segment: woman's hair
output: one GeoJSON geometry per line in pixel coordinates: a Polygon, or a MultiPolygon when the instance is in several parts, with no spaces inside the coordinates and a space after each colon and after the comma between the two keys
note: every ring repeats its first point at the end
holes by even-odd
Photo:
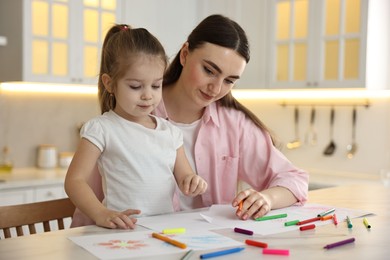
{"type": "MultiPolygon", "coordinates": [[[[234,50],[248,63],[250,59],[250,54],[249,43],[245,32],[239,24],[227,17],[218,14],[209,16],[199,23],[197,27],[191,32],[187,39],[189,51],[192,51],[203,46],[205,43],[209,43],[234,50]]],[[[230,92],[219,100],[217,102],[223,106],[236,109],[241,111],[256,124],[259,128],[269,132],[267,128],[257,116],[235,99],[230,90],[230,92]]],[[[180,50],[166,71],[163,82],[163,86],[168,86],[176,82],[179,78],[183,68],[180,62],[180,50]]]]}
{"type": "Polygon", "coordinates": [[[124,24],[116,24],[108,31],[105,37],[101,54],[101,63],[98,84],[98,95],[102,114],[110,110],[115,108],[116,102],[115,96],[107,91],[102,81],[103,74],[108,74],[111,78],[111,89],[115,90],[118,80],[123,77],[132,64],[134,59],[138,57],[138,55],[151,55],[159,57],[164,63],[166,68],[168,64],[168,59],[161,43],[149,32],[143,28],[132,28],[128,25],[124,24]]]}

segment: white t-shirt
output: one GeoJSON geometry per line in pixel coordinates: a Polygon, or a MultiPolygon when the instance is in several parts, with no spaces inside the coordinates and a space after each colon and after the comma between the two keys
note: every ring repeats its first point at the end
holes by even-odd
{"type": "Polygon", "coordinates": [[[183,136],[180,130],[164,119],[150,115],[157,121],[157,127],[153,130],[136,123],[127,120],[119,116],[112,110],[87,122],[81,130],[81,137],[85,138],[98,147],[102,153],[98,161],[99,171],[102,177],[105,198],[103,202],[107,208],[119,211],[130,209],[137,209],[141,210],[140,216],[153,215],[173,212],[173,205],[172,201],[176,184],[173,173],[177,149],[183,145],[183,136]]]}
{"type": "MultiPolygon", "coordinates": [[[[181,129],[183,134],[184,146],[186,155],[189,162],[194,172],[197,172],[194,157],[195,159],[194,151],[194,147],[197,135],[199,130],[200,124],[200,119],[189,124],[179,123],[170,120],[171,123],[181,129]]],[[[186,196],[178,190],[180,205],[180,209],[183,210],[198,208],[202,206],[201,196],[194,197],[186,196]]]]}

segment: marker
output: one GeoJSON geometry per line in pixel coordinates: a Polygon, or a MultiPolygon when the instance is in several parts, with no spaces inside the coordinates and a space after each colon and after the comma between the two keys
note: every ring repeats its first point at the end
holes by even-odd
{"type": "Polygon", "coordinates": [[[347,216],[346,219],[348,227],[348,228],[352,228],[353,226],[351,219],[350,220],[349,216],[347,216]]]}
{"type": "Polygon", "coordinates": [[[183,260],[187,260],[191,257],[194,252],[194,250],[190,249],[192,250],[190,250],[180,259],[183,260]]]}
{"type": "Polygon", "coordinates": [[[300,227],[300,231],[303,231],[313,229],[316,227],[315,224],[309,224],[311,225],[302,226],[300,227]]]}
{"type": "Polygon", "coordinates": [[[348,239],[334,243],[326,245],[325,247],[324,245],[324,249],[329,249],[340,246],[350,243],[354,242],[355,240],[355,238],[351,238],[349,239],[348,239]]]}
{"type": "Polygon", "coordinates": [[[225,250],[217,251],[216,252],[208,253],[200,255],[201,260],[202,259],[205,259],[214,257],[221,256],[234,253],[239,252],[245,249],[244,247],[237,247],[239,248],[234,248],[225,250]]]}
{"type": "Polygon", "coordinates": [[[269,244],[265,243],[259,241],[249,240],[245,240],[245,243],[248,245],[259,247],[266,248],[269,246],[267,245],[269,244]]]}
{"type": "Polygon", "coordinates": [[[235,227],[237,228],[234,228],[234,230],[237,234],[238,233],[249,235],[253,235],[253,231],[239,228],[235,227]]]}
{"type": "Polygon", "coordinates": [[[333,218],[333,216],[332,215],[329,215],[321,217],[320,216],[321,220],[321,221],[325,221],[333,218]]]}
{"type": "Polygon", "coordinates": [[[295,225],[300,221],[298,220],[292,220],[294,221],[289,221],[284,223],[284,226],[290,226],[295,225]]]}
{"type": "Polygon", "coordinates": [[[171,244],[180,248],[184,249],[188,246],[185,244],[180,242],[167,237],[161,235],[157,233],[152,233],[152,237],[156,238],[171,244]]]}
{"type": "Polygon", "coordinates": [[[368,221],[367,218],[363,218],[363,222],[367,229],[370,229],[371,227],[371,226],[368,221]]]}
{"type": "Polygon", "coordinates": [[[306,220],[300,221],[295,225],[301,225],[317,221],[321,220],[321,218],[319,217],[315,217],[315,218],[308,219],[306,220]]]}
{"type": "Polygon", "coordinates": [[[275,219],[287,217],[287,214],[279,214],[277,215],[273,215],[260,217],[255,219],[255,221],[261,221],[275,219]]]}
{"type": "Polygon", "coordinates": [[[318,214],[317,217],[323,217],[329,214],[334,212],[335,210],[335,208],[332,208],[330,209],[318,214]]]}
{"type": "Polygon", "coordinates": [[[333,214],[333,221],[334,225],[337,225],[338,224],[338,220],[337,219],[336,214],[333,214]]]}
{"type": "Polygon", "coordinates": [[[275,255],[289,255],[289,250],[287,249],[274,249],[264,248],[262,253],[264,254],[275,255]]]}
{"type": "Polygon", "coordinates": [[[238,211],[239,209],[241,212],[243,205],[243,201],[242,199],[239,203],[238,207],[238,211]]]}
{"type": "Polygon", "coordinates": [[[171,229],[165,229],[161,232],[164,234],[176,234],[185,233],[186,231],[186,229],[184,228],[173,228],[171,229]]]}

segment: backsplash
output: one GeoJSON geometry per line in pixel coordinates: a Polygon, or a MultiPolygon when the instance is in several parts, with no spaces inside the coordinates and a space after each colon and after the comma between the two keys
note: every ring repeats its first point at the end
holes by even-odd
{"type": "MultiPolygon", "coordinates": [[[[295,138],[294,119],[294,106],[282,106],[278,100],[265,100],[239,99],[242,103],[249,107],[273,132],[280,148],[287,157],[298,166],[309,171],[328,172],[340,172],[377,174],[381,168],[390,168],[389,160],[390,144],[390,120],[389,116],[390,100],[386,99],[372,99],[368,108],[361,106],[357,106],[356,140],[358,147],[356,154],[352,159],[347,158],[347,145],[351,142],[352,124],[352,106],[335,106],[334,137],[336,149],[333,155],[327,157],[323,153],[325,148],[330,142],[329,116],[331,107],[323,104],[316,107],[316,116],[314,126],[317,133],[317,145],[304,144],[305,133],[309,127],[311,106],[305,105],[299,107],[299,137],[302,143],[299,148],[291,150],[286,148],[286,144],[295,138]]],[[[78,127],[84,122],[100,113],[97,97],[93,95],[51,94],[40,94],[0,93],[0,147],[8,145],[14,162],[14,167],[20,168],[36,166],[37,147],[41,144],[51,144],[56,146],[59,152],[75,152],[79,138],[78,127]]]]}

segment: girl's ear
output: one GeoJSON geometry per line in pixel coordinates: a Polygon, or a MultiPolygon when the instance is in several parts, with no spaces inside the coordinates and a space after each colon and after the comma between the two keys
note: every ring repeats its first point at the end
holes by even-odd
{"type": "Polygon", "coordinates": [[[185,42],[182,47],[180,51],[180,62],[182,66],[184,66],[186,61],[187,56],[189,52],[189,43],[187,42],[185,42]]]}
{"type": "Polygon", "coordinates": [[[107,92],[112,93],[111,82],[111,78],[108,74],[104,73],[102,76],[102,82],[104,86],[107,91],[107,92]]]}

